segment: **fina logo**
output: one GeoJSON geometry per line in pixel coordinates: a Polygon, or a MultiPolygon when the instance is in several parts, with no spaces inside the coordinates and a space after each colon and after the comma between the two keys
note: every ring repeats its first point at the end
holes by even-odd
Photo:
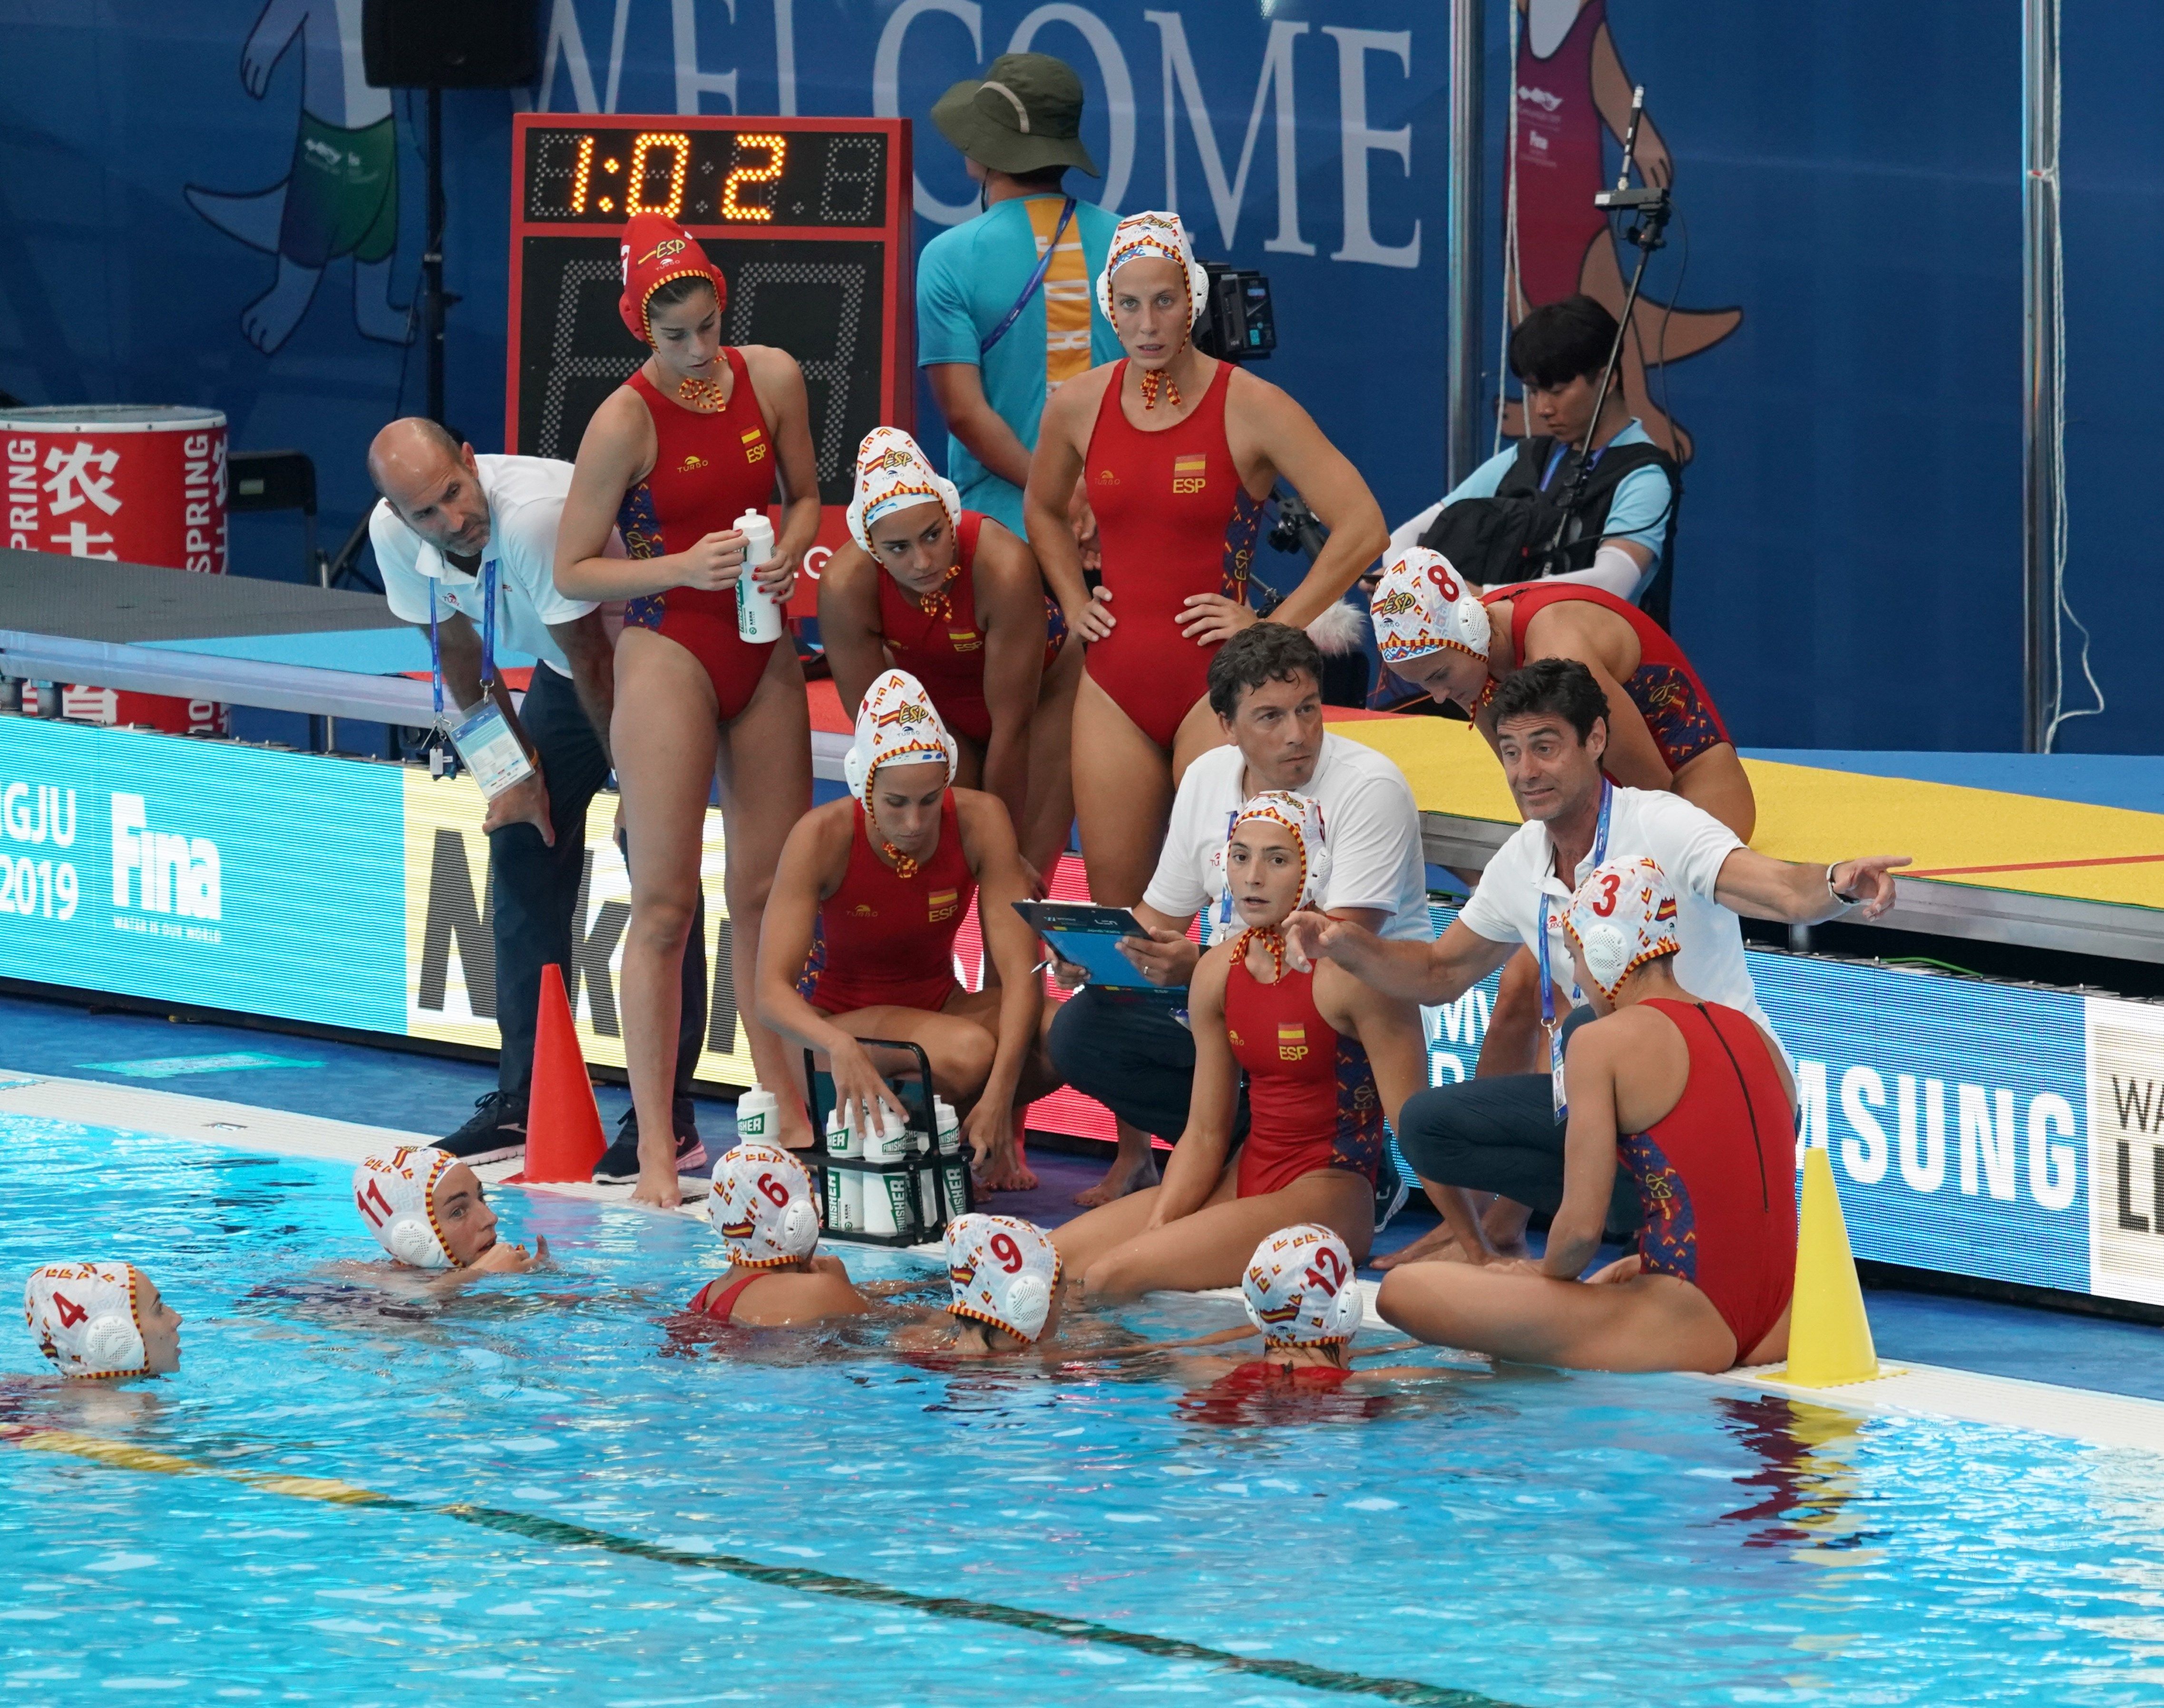
{"type": "Polygon", "coordinates": [[[139,908],[143,912],[212,921],[222,918],[221,872],[219,848],[209,838],[150,828],[143,796],[116,792],[111,797],[113,902],[116,909],[139,908]]]}

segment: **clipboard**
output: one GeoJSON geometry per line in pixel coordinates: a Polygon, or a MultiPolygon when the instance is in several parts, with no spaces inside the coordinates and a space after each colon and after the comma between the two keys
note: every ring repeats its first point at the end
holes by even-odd
{"type": "Polygon", "coordinates": [[[1016,901],[1011,904],[1018,914],[1060,959],[1085,969],[1091,986],[1184,1003],[1184,986],[1170,987],[1154,985],[1116,947],[1121,938],[1148,935],[1129,910],[1089,903],[1016,901]]]}

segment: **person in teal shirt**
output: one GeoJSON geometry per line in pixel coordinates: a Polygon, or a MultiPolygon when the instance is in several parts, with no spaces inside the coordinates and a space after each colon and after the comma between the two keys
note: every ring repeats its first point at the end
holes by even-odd
{"type": "Polygon", "coordinates": [[[947,469],[965,507],[989,514],[1022,537],[1022,491],[1047,397],[1058,385],[1121,354],[1117,338],[1095,302],[1093,281],[1104,265],[1116,214],[1070,197],[1062,181],[1069,166],[1100,176],[1078,134],[1084,96],[1079,79],[1065,62],[1042,54],[1010,54],[994,61],[985,78],[958,81],[933,108],[933,122],[967,158],[971,177],[981,184],[986,211],[927,243],[917,263],[918,358],[950,429],[947,469]]]}

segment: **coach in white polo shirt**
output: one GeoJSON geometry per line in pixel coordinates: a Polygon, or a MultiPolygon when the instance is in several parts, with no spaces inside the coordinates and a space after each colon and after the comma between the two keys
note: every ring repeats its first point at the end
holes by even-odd
{"type": "MultiPolygon", "coordinates": [[[[496,587],[496,649],[537,660],[518,718],[539,758],[535,777],[496,796],[483,825],[489,835],[495,971],[492,992],[469,970],[477,1009],[492,1002],[502,1037],[498,1090],[477,1101],[473,1116],[439,1146],[473,1164],[523,1154],[542,968],[559,964],[575,1002],[583,922],[575,919],[585,884],[586,809],[612,768],[606,742],[613,702],[612,647],[596,606],[559,595],[553,579],[557,527],[573,465],[549,459],[476,455],[433,420],[409,417],[386,426],[371,445],[367,466],[382,500],[370,515],[370,539],[391,612],[426,629],[435,610],[448,716],[480,703],[485,586],[492,575],[496,587]]],[[[689,1085],[706,1021],[703,915],[685,954],[676,1095],[680,1154],[697,1145],[689,1085]]],[[[636,1178],[637,1128],[630,1117],[596,1178],[636,1178]],[[611,1167],[629,1155],[629,1174],[611,1167]]],[[[613,993],[590,984],[590,1000],[600,1012],[613,993]]],[[[604,957],[611,945],[594,943],[590,952],[604,957]]]]}
{"type": "MultiPolygon", "coordinates": [[[[1668,875],[1678,896],[1676,980],[1694,996],[1741,1009],[1773,1036],[1748,972],[1737,914],[1804,924],[1850,912],[1873,919],[1893,905],[1897,857],[1871,857],[1821,868],[1779,861],[1746,848],[1725,826],[1675,794],[1612,786],[1599,765],[1606,744],[1606,698],[1589,671],[1576,660],[1546,659],[1524,667],[1502,681],[1493,701],[1499,752],[1525,823],[1489,861],[1471,899],[1437,942],[1422,948],[1389,943],[1354,924],[1296,915],[1287,936],[1301,954],[1331,958],[1379,991],[1427,1004],[1450,1002],[1501,964],[1521,944],[1538,953],[1546,913],[1551,975],[1567,986],[1573,965],[1559,924],[1574,887],[1600,861],[1647,856],[1668,875]]],[[[1448,1214],[1447,1187],[1500,1195],[1484,1219],[1483,1249],[1458,1256],[1521,1255],[1531,1210],[1552,1214],[1561,1201],[1564,1132],[1555,1118],[1550,1077],[1547,1072],[1480,1078],[1415,1095],[1404,1107],[1399,1142],[1431,1195],[1448,1214]]],[[[1620,1170],[1609,1225],[1611,1238],[1636,1228],[1640,1216],[1628,1174],[1620,1170]]],[[[1445,1228],[1397,1256],[1410,1261],[1451,1242],[1445,1228]]]]}
{"type": "MultiPolygon", "coordinates": [[[[1208,669],[1208,694],[1229,744],[1199,755],[1181,778],[1155,873],[1135,913],[1155,940],[1129,955],[1157,985],[1185,985],[1200,954],[1185,933],[1209,901],[1205,880],[1212,857],[1223,849],[1236,809],[1254,792],[1290,789],[1320,802],[1332,864],[1326,907],[1330,914],[1388,940],[1432,941],[1418,818],[1410,786],[1395,763],[1372,749],[1325,731],[1321,695],[1321,654],[1305,632],[1264,620],[1240,632],[1221,647],[1208,669]]],[[[1064,1080],[1106,1104],[1120,1121],[1120,1152],[1106,1181],[1079,1201],[1100,1203],[1157,1180],[1148,1136],[1176,1138],[1185,1127],[1195,1058],[1192,1037],[1167,1008],[1085,989],[1055,1016],[1048,1042],[1064,1080]]],[[[1378,1184],[1378,1228],[1402,1201],[1403,1189],[1393,1167],[1378,1184]]],[[[1234,1134],[1243,1136],[1247,1118],[1243,1090],[1234,1134]]]]}

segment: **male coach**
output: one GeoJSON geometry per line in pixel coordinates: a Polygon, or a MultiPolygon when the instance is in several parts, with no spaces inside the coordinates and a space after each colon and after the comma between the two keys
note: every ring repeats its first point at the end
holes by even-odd
{"type": "MultiPolygon", "coordinates": [[[[483,828],[489,835],[496,1018],[502,1036],[498,1089],[477,1100],[473,1116],[438,1147],[471,1164],[523,1154],[542,970],[552,961],[569,972],[585,859],[586,809],[612,768],[606,742],[613,703],[612,649],[598,607],[559,596],[552,579],[558,522],[573,471],[570,463],[524,456],[477,455],[434,421],[416,416],[395,421],[379,432],[368,453],[368,471],[382,500],[370,514],[370,538],[392,613],[428,629],[434,610],[445,693],[462,711],[480,704],[485,586],[496,582],[497,645],[537,659],[518,720],[538,757],[533,775],[492,800],[483,828]]],[[[675,1116],[680,1169],[704,1162],[689,1094],[706,1017],[703,907],[685,952],[675,1116]]],[[[636,1112],[627,1112],[617,1138],[594,1175],[601,1182],[638,1178],[636,1112]]]]}

